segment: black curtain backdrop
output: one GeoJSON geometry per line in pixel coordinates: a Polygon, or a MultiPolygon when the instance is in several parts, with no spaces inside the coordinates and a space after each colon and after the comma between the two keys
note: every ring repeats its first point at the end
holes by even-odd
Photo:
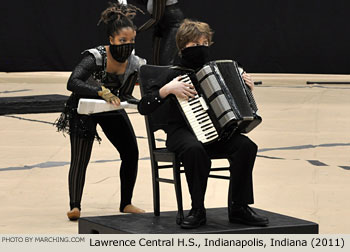
{"type": "MultiPolygon", "coordinates": [[[[214,42],[211,51],[212,59],[234,59],[240,62],[248,72],[301,73],[314,73],[345,74],[350,72],[349,62],[350,52],[350,34],[348,30],[349,20],[350,1],[346,0],[239,0],[183,0],[179,3],[187,17],[208,22],[215,31],[214,42]]],[[[0,71],[10,72],[15,71],[71,71],[81,58],[80,53],[84,50],[108,42],[104,28],[97,25],[100,14],[107,6],[108,0],[65,0],[57,1],[51,0],[9,1],[3,0],[0,6],[0,71]]],[[[136,53],[150,61],[151,51],[151,31],[138,34],[136,53]]],[[[140,15],[135,20],[137,26],[149,17],[140,15]]]]}

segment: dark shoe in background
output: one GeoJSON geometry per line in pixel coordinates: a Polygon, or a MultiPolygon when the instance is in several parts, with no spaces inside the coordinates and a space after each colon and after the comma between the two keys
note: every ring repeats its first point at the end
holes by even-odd
{"type": "Polygon", "coordinates": [[[265,226],[269,224],[268,218],[263,216],[258,215],[254,210],[247,205],[240,205],[234,204],[228,207],[228,209],[229,221],[233,223],[242,223],[247,225],[258,226],[265,226]]]}
{"type": "Polygon", "coordinates": [[[206,212],[205,208],[192,208],[189,213],[187,217],[185,217],[181,225],[181,228],[190,229],[194,228],[198,228],[200,226],[205,224],[206,222],[206,212]]]}

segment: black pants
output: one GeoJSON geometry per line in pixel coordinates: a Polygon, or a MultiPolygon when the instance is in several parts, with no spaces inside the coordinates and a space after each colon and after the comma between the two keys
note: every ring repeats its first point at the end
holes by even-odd
{"type": "Polygon", "coordinates": [[[184,165],[185,173],[192,201],[192,208],[199,208],[204,207],[204,200],[209,172],[210,172],[211,162],[210,156],[219,153],[227,155],[230,162],[230,181],[228,201],[230,203],[234,202],[242,205],[254,203],[253,194],[252,172],[257,152],[257,145],[244,135],[239,134],[235,134],[231,139],[226,142],[218,142],[205,146],[200,142],[196,138],[187,128],[183,127],[167,135],[167,148],[172,151],[178,154],[180,159],[184,165]]]}
{"type": "MultiPolygon", "coordinates": [[[[95,127],[99,124],[108,139],[118,151],[122,160],[120,168],[121,193],[120,210],[121,212],[127,204],[131,204],[131,200],[136,179],[138,164],[138,150],[136,138],[130,121],[125,111],[122,110],[117,112],[92,115],[90,123],[95,127]]],[[[70,135],[71,147],[71,161],[69,173],[69,184],[70,206],[71,209],[77,207],[81,210],[81,201],[85,180],[86,170],[90,159],[94,138],[93,136],[86,138],[73,133],[70,135]]]]}
{"type": "Polygon", "coordinates": [[[177,4],[173,4],[175,5],[166,6],[164,14],[162,18],[159,22],[154,28],[153,41],[153,65],[173,65],[174,59],[177,53],[177,49],[175,39],[177,30],[181,23],[184,18],[184,16],[181,10],[177,4]]]}

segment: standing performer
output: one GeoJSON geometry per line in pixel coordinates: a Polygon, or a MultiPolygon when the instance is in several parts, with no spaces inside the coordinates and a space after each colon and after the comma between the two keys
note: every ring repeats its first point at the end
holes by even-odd
{"type": "MultiPolygon", "coordinates": [[[[181,81],[179,76],[194,72],[208,62],[209,46],[211,45],[213,33],[208,24],[186,19],[179,28],[176,37],[177,46],[181,54],[181,61],[179,66],[171,68],[165,73],[167,80],[163,83],[154,83],[142,98],[138,106],[139,112],[144,115],[154,113],[156,118],[163,120],[158,124],[165,125],[163,129],[167,135],[166,145],[169,150],[176,153],[183,164],[192,202],[192,208],[181,224],[181,228],[196,228],[206,223],[206,213],[204,205],[204,200],[211,163],[209,156],[216,153],[226,154],[230,162],[230,181],[228,201],[228,215],[230,222],[241,222],[250,225],[268,225],[268,219],[255,213],[248,205],[254,203],[253,192],[252,172],[257,152],[257,145],[247,137],[239,133],[235,133],[226,141],[218,141],[204,146],[195,136],[187,125],[181,113],[174,95],[180,98],[190,99],[196,95],[193,85],[181,81]]],[[[248,74],[243,73],[242,77],[249,88],[253,90],[254,84],[248,74]]]]}
{"type": "Polygon", "coordinates": [[[185,18],[181,10],[178,5],[178,0],[133,0],[147,7],[148,12],[151,14],[151,19],[138,28],[138,32],[146,31],[152,27],[154,27],[153,36],[153,64],[158,65],[169,65],[173,64],[174,58],[177,52],[175,40],[175,36],[178,28],[181,22],[185,18]]]}
{"type": "Polygon", "coordinates": [[[110,45],[98,47],[84,51],[84,58],[75,68],[68,81],[67,87],[72,93],[66,104],[65,110],[61,115],[56,124],[58,130],[69,133],[71,146],[71,160],[69,174],[70,211],[66,214],[71,221],[80,218],[81,201],[87,168],[91,154],[94,138],[100,140],[96,130],[96,125],[99,124],[108,139],[119,152],[121,160],[120,172],[121,190],[120,211],[126,213],[143,213],[144,211],[131,204],[132,196],[137,174],[138,160],[138,146],[132,125],[124,109],[121,110],[90,115],[81,115],[77,113],[77,105],[80,98],[91,98],[102,99],[119,107],[120,100],[136,99],[131,96],[138,74],[138,70],[141,65],[145,64],[145,60],[131,54],[135,46],[136,28],[132,21],[138,9],[134,6],[111,2],[109,7],[102,12],[100,21],[107,25],[107,33],[109,37],[110,45]]]}

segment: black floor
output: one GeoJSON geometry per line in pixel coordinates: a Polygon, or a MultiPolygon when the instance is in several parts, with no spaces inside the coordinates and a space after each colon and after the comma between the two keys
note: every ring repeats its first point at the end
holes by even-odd
{"type": "Polygon", "coordinates": [[[109,216],[89,217],[79,219],[79,234],[86,234],[96,233],[107,234],[163,234],[201,234],[220,234],[237,233],[246,234],[250,233],[273,234],[318,234],[318,224],[304,220],[262,210],[255,209],[259,214],[267,216],[271,223],[265,227],[256,227],[239,224],[229,223],[227,215],[227,208],[214,208],[212,209],[207,209],[207,224],[197,229],[182,229],[175,223],[176,215],[176,211],[166,212],[162,212],[160,216],[156,217],[153,213],[139,214],[126,214],[109,216]]]}
{"type": "Polygon", "coordinates": [[[18,114],[39,113],[47,113],[60,112],[63,110],[65,102],[68,100],[68,96],[54,94],[50,95],[25,96],[9,97],[0,97],[0,115],[13,114],[18,114]]]}

